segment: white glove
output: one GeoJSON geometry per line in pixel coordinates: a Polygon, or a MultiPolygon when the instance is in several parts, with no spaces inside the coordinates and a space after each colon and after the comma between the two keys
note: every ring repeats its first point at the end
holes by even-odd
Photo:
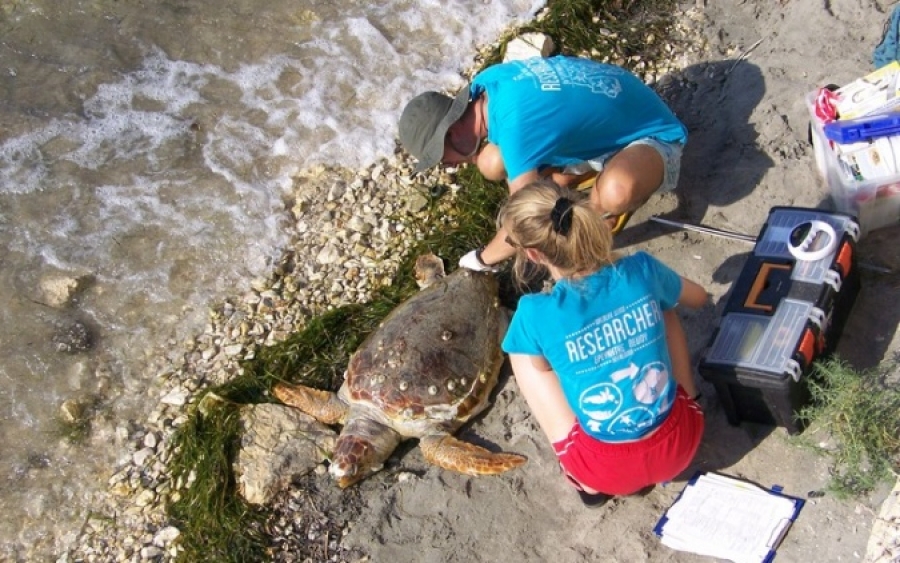
{"type": "Polygon", "coordinates": [[[486,264],[479,257],[481,249],[477,249],[469,252],[459,259],[459,266],[478,272],[498,272],[500,267],[486,264]]]}

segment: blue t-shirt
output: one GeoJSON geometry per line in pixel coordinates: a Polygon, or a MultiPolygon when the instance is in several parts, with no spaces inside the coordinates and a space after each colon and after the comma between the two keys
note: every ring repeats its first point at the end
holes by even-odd
{"type": "Polygon", "coordinates": [[[637,77],[622,68],[582,58],[557,56],[548,58],[540,57],[494,65],[474,76],[470,90],[473,96],[487,92],[488,140],[499,146],[509,178],[513,179],[530,170],[548,166],[559,167],[576,164],[620,150],[635,140],[650,137],[666,142],[686,142],[687,130],[657,94],[637,77]]]}
{"type": "Polygon", "coordinates": [[[644,251],[623,258],[591,275],[577,280],[559,280],[550,292],[521,296],[502,346],[504,352],[544,357],[558,375],[565,395],[584,430],[599,440],[614,442],[639,438],[654,429],[664,420],[674,401],[677,385],[673,378],[662,312],[675,306],[681,293],[682,281],[678,274],[644,251]]]}

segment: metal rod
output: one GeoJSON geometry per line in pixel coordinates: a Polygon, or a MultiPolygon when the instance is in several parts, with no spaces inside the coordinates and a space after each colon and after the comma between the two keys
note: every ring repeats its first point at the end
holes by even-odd
{"type": "MultiPolygon", "coordinates": [[[[756,244],[757,237],[749,235],[706,226],[701,224],[694,224],[666,219],[653,215],[649,219],[654,222],[682,229],[726,238],[756,244]]],[[[884,274],[889,274],[894,273],[892,269],[865,262],[859,261],[857,265],[862,269],[884,274]]]]}
{"type": "Polygon", "coordinates": [[[686,230],[698,232],[746,242],[753,244],[757,242],[757,237],[745,234],[715,228],[702,225],[664,219],[655,215],[650,217],[650,220],[662,224],[686,230]]]}

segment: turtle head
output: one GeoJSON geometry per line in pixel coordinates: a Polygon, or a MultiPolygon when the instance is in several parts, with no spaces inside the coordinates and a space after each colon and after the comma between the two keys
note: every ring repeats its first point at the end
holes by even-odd
{"type": "Polygon", "coordinates": [[[356,483],[372,473],[381,469],[381,465],[375,465],[371,462],[373,446],[367,442],[356,437],[346,437],[342,436],[334,450],[329,470],[330,474],[340,488],[345,488],[356,483]]]}
{"type": "Polygon", "coordinates": [[[400,442],[400,436],[392,429],[372,419],[359,418],[349,420],[336,443],[329,468],[329,472],[340,488],[347,488],[381,469],[385,461],[400,442]]]}

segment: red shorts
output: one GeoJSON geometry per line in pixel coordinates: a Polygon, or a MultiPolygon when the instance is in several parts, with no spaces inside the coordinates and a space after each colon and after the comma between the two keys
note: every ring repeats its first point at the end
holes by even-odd
{"type": "Polygon", "coordinates": [[[704,415],[698,404],[687,396],[679,386],[674,405],[665,421],[648,437],[632,442],[618,443],[602,442],[584,432],[577,421],[567,438],[552,444],[564,471],[577,481],[587,487],[609,495],[627,495],[635,493],[647,486],[671,480],[687,468],[694,456],[701,440],[704,428],[704,415]]]}

